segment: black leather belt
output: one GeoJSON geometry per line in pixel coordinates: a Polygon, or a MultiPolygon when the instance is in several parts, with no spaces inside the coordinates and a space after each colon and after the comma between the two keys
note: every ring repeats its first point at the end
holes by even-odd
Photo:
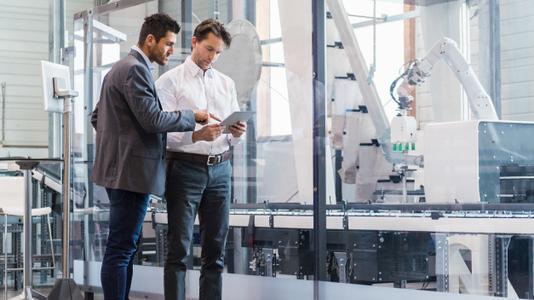
{"type": "Polygon", "coordinates": [[[182,160],[194,162],[199,163],[205,165],[215,165],[223,162],[230,159],[233,153],[229,150],[228,151],[215,155],[206,155],[190,153],[182,152],[167,151],[166,156],[167,160],[182,160]]]}

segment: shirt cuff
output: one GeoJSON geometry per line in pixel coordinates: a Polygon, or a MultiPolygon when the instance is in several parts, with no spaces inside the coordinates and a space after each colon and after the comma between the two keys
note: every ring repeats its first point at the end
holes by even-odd
{"type": "Polygon", "coordinates": [[[237,144],[241,141],[241,136],[240,138],[232,137],[234,136],[230,133],[229,135],[228,133],[226,138],[229,145],[229,146],[233,146],[237,144]]]}
{"type": "Polygon", "coordinates": [[[185,130],[195,130],[196,124],[195,116],[193,111],[191,110],[184,110],[180,111],[177,111],[180,115],[181,118],[185,119],[185,122],[188,124],[185,126],[185,130]]]}
{"type": "Polygon", "coordinates": [[[192,135],[193,135],[193,131],[186,131],[188,132],[183,132],[182,140],[181,141],[181,145],[189,145],[193,144],[192,135]]]}

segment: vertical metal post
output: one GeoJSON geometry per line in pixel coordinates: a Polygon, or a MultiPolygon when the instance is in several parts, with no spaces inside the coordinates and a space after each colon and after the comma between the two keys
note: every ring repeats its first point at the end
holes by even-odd
{"type": "Polygon", "coordinates": [[[24,224],[23,228],[24,232],[24,266],[23,264],[24,272],[23,271],[24,279],[24,294],[24,299],[32,299],[31,288],[32,290],[32,242],[32,211],[31,198],[32,192],[31,179],[32,181],[31,169],[24,169],[25,187],[24,219],[24,224]]]}
{"type": "Polygon", "coordinates": [[[336,169],[335,176],[335,190],[336,202],[337,204],[342,203],[344,202],[343,198],[342,185],[343,187],[341,176],[336,172],[342,168],[342,164],[343,158],[342,150],[335,150],[335,171],[336,169]]]}
{"type": "Polygon", "coordinates": [[[225,22],[226,23],[228,23],[233,20],[233,9],[234,5],[233,4],[233,0],[229,0],[226,5],[226,14],[227,18],[225,22]]]}
{"type": "Polygon", "coordinates": [[[32,200],[32,187],[31,182],[32,178],[32,174],[31,170],[38,165],[38,162],[32,161],[17,161],[17,163],[24,174],[25,184],[24,183],[25,191],[24,210],[23,225],[24,239],[23,274],[24,278],[23,283],[23,292],[20,298],[24,300],[32,300],[32,238],[32,200]]]}
{"type": "MultiPolygon", "coordinates": [[[[257,116],[255,115],[247,122],[246,143],[244,147],[242,147],[245,160],[244,161],[246,179],[248,183],[246,186],[246,203],[257,203],[257,167],[256,163],[257,155],[257,146],[256,142],[257,138],[256,126],[257,122],[257,116]]],[[[256,0],[244,0],[245,10],[245,18],[253,24],[256,25],[256,21],[257,17],[256,12],[256,0]]],[[[251,258],[252,250],[242,246],[241,251],[241,262],[243,271],[246,272],[248,263],[251,258]]],[[[256,90],[251,95],[246,108],[249,111],[257,111],[257,95],[256,90]]],[[[239,233],[239,237],[242,237],[240,228],[234,231],[239,233]]]]}
{"type": "Polygon", "coordinates": [[[501,66],[500,59],[501,61],[500,32],[500,7],[499,0],[489,0],[489,36],[490,43],[489,47],[490,55],[490,94],[497,114],[500,119],[502,115],[501,94],[501,66]]]}
{"type": "Polygon", "coordinates": [[[369,74],[368,78],[367,79],[369,82],[373,80],[374,74],[376,70],[376,42],[377,44],[376,37],[376,30],[377,24],[376,19],[377,21],[376,8],[376,0],[374,0],[373,3],[373,62],[370,67],[369,74]]]}
{"type": "Polygon", "coordinates": [[[93,46],[93,12],[89,11],[84,20],[84,36],[85,40],[84,47],[84,72],[85,70],[84,79],[84,100],[85,104],[88,108],[86,109],[92,109],[93,105],[93,46]]]}
{"type": "MultiPolygon", "coordinates": [[[[312,45],[313,67],[313,151],[313,177],[314,189],[313,193],[314,221],[314,247],[315,253],[314,278],[317,282],[326,280],[326,179],[325,134],[326,101],[325,96],[325,51],[326,47],[325,40],[325,0],[314,0],[312,3],[312,45]]],[[[315,299],[319,299],[318,293],[315,293],[315,299]]]]}
{"type": "MultiPolygon", "coordinates": [[[[257,156],[256,133],[257,116],[255,114],[248,122],[246,138],[246,149],[244,149],[246,160],[246,173],[247,179],[254,178],[254,181],[248,181],[252,183],[247,185],[247,203],[257,203],[257,188],[256,179],[257,175],[256,160],[257,156]]],[[[245,18],[253,24],[256,25],[256,0],[245,0],[245,18]]],[[[256,93],[252,93],[250,100],[247,104],[246,109],[250,111],[257,111],[257,97],[256,93]]]]}
{"type": "Polygon", "coordinates": [[[49,60],[55,63],[61,63],[61,49],[65,47],[65,0],[51,0],[50,3],[50,12],[51,12],[49,41],[49,60]]]}
{"type": "Polygon", "coordinates": [[[66,96],[61,96],[64,102],[63,121],[63,142],[63,183],[62,187],[63,207],[63,224],[62,271],[62,277],[57,280],[47,299],[54,300],[82,300],[83,296],[73,279],[70,278],[70,271],[69,267],[70,257],[70,224],[71,174],[71,136],[72,114],[72,107],[73,97],[77,96],[77,92],[66,96]]]}
{"type": "Polygon", "coordinates": [[[182,36],[181,43],[182,53],[180,54],[185,54],[190,52],[189,48],[191,47],[191,39],[193,31],[192,24],[192,0],[181,0],[181,23],[183,24],[182,31],[182,36]]]}
{"type": "MultiPolygon", "coordinates": [[[[65,6],[65,0],[52,0],[50,3],[50,15],[49,42],[49,61],[60,64],[64,64],[63,57],[61,57],[62,49],[65,49],[65,25],[66,21],[65,6]]],[[[49,133],[48,141],[49,153],[49,157],[59,157],[61,148],[61,122],[60,115],[55,113],[48,113],[49,133]]]]}
{"type": "MultiPolygon", "coordinates": [[[[534,274],[534,237],[530,236],[528,239],[528,274],[534,274]]],[[[526,293],[525,298],[532,298],[534,295],[534,281],[529,279],[528,284],[528,290],[526,293]]]]}
{"type": "Polygon", "coordinates": [[[62,265],[62,278],[58,279],[55,284],[47,299],[54,300],[66,300],[70,299],[81,300],[83,297],[80,290],[77,286],[73,279],[70,278],[70,270],[69,266],[70,258],[70,215],[71,183],[71,168],[72,164],[71,147],[71,143],[72,109],[73,97],[79,96],[77,92],[70,90],[66,92],[61,91],[62,94],[57,96],[62,97],[64,102],[63,115],[63,183],[62,187],[63,207],[63,226],[62,265]]]}
{"type": "Polygon", "coordinates": [[[434,237],[436,256],[436,265],[435,269],[436,277],[436,288],[438,292],[449,292],[449,254],[448,235],[444,233],[435,233],[434,237]]]}
{"type": "Polygon", "coordinates": [[[494,254],[494,264],[489,266],[494,270],[493,274],[489,274],[492,281],[490,286],[493,296],[502,297],[508,297],[508,272],[509,274],[508,265],[509,265],[508,258],[508,250],[511,240],[512,236],[500,235],[492,235],[489,237],[493,238],[494,243],[493,244],[494,248],[490,250],[490,254],[494,254]]]}
{"type": "Polygon", "coordinates": [[[5,137],[6,113],[6,82],[2,82],[1,84],[1,88],[2,110],[2,132],[1,137],[0,144],[3,144],[5,141],[5,137]]]}
{"type": "Polygon", "coordinates": [[[8,285],[8,264],[7,245],[8,225],[8,218],[7,214],[4,214],[4,229],[3,244],[3,248],[4,256],[3,254],[4,262],[4,268],[3,272],[4,278],[4,299],[7,300],[8,294],[7,295],[8,285]]]}
{"type": "Polygon", "coordinates": [[[220,18],[220,5],[219,0],[213,0],[213,6],[212,13],[213,11],[212,18],[221,21],[220,18]]]}
{"type": "Polygon", "coordinates": [[[71,169],[71,133],[70,126],[71,128],[72,97],[65,97],[64,100],[63,125],[63,134],[64,138],[63,149],[63,183],[62,187],[63,203],[63,243],[62,264],[63,278],[65,279],[70,277],[69,265],[70,257],[69,241],[70,241],[70,195],[71,169]]]}
{"type": "MultiPolygon", "coordinates": [[[[93,131],[89,116],[93,109],[94,71],[93,67],[94,62],[93,24],[94,15],[90,11],[83,20],[84,24],[84,67],[85,72],[84,77],[84,95],[83,99],[84,103],[84,125],[86,157],[85,160],[91,162],[94,160],[94,138],[93,131]]],[[[87,260],[92,259],[91,243],[92,241],[92,216],[86,215],[83,222],[84,242],[84,254],[87,260]]],[[[87,177],[83,179],[87,190],[84,206],[86,208],[92,207],[93,203],[93,185],[89,179],[92,175],[93,167],[92,163],[87,163],[87,177]]],[[[72,101],[70,102],[71,110],[69,114],[73,114],[74,109],[72,101]]],[[[64,147],[66,151],[66,144],[73,144],[65,140],[64,147]]],[[[69,146],[69,161],[72,156],[70,155],[71,147],[69,146]]],[[[64,132],[63,137],[67,138],[64,132]]],[[[70,126],[75,126],[72,122],[70,126]]],[[[69,140],[73,136],[69,135],[69,140]]],[[[64,243],[69,240],[64,239],[64,243]]],[[[69,171],[73,170],[71,166],[69,171]]],[[[70,177],[68,182],[70,186],[70,177]]],[[[70,204],[70,196],[69,199],[69,206],[70,204]]],[[[64,115],[64,122],[66,121],[64,115]]]]}
{"type": "Polygon", "coordinates": [[[254,0],[245,0],[245,15],[248,21],[249,21],[253,24],[256,24],[256,1],[254,0]]]}

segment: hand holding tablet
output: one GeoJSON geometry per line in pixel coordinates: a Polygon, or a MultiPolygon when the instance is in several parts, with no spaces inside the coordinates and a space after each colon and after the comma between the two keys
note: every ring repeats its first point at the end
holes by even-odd
{"type": "Polygon", "coordinates": [[[237,111],[235,112],[234,112],[220,123],[219,125],[224,126],[225,126],[223,133],[230,133],[229,127],[239,122],[243,122],[246,123],[255,113],[256,112],[248,111],[237,111]]]}

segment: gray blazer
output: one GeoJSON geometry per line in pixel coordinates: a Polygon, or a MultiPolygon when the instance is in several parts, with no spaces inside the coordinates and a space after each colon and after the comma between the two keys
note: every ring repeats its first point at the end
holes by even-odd
{"type": "Polygon", "coordinates": [[[92,180],[97,184],[109,188],[160,195],[164,194],[165,173],[166,132],[185,131],[193,131],[195,126],[195,120],[193,112],[189,110],[180,112],[164,112],[159,101],[150,69],[139,52],[132,50],[128,56],[115,63],[104,79],[101,92],[100,99],[92,115],[91,122],[96,131],[96,143],[95,148],[96,154],[92,176],[92,180]]]}

